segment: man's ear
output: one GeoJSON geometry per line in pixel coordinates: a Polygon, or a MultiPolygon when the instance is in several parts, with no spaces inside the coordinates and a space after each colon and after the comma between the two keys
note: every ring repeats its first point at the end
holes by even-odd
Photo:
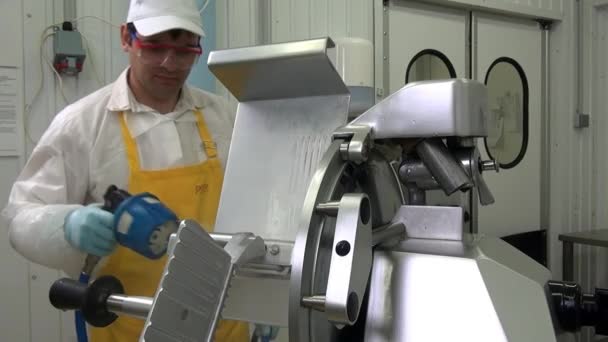
{"type": "Polygon", "coordinates": [[[121,44],[121,46],[124,52],[128,52],[131,45],[131,36],[128,28],[126,24],[122,24],[120,28],[121,44]]]}

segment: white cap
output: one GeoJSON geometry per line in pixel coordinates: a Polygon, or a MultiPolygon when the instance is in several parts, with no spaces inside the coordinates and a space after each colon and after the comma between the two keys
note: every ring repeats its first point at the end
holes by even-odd
{"type": "Polygon", "coordinates": [[[202,28],[202,22],[199,11],[194,0],[131,0],[126,23],[133,22],[138,33],[144,36],[148,36],[175,29],[182,29],[193,33],[200,36],[204,36],[204,32],[202,28]]]}

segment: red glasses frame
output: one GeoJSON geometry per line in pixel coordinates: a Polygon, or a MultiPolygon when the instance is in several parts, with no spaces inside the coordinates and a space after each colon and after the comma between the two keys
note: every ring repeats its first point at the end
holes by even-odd
{"type": "Polygon", "coordinates": [[[132,39],[135,43],[136,47],[143,49],[167,49],[165,50],[172,49],[177,52],[188,53],[193,53],[200,56],[203,51],[200,45],[195,47],[193,46],[190,47],[178,46],[172,44],[152,43],[143,42],[137,38],[135,34],[132,34],[132,39]]]}

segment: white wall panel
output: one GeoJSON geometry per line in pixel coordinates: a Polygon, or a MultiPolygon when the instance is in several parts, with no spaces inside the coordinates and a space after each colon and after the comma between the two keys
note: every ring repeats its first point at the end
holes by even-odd
{"type": "Polygon", "coordinates": [[[561,244],[557,238],[560,233],[579,230],[581,223],[576,218],[580,209],[580,187],[577,179],[580,175],[579,167],[583,161],[580,151],[580,132],[573,128],[573,116],[576,111],[577,101],[577,54],[578,48],[576,42],[577,32],[576,1],[571,1],[568,6],[564,6],[564,21],[553,25],[550,36],[550,94],[551,100],[549,108],[550,140],[550,196],[549,247],[550,267],[555,278],[561,278],[562,270],[562,261],[561,244]]]}
{"type": "MultiPolygon", "coordinates": [[[[606,205],[608,198],[608,182],[606,178],[608,171],[608,157],[605,150],[608,145],[608,139],[605,133],[608,129],[608,101],[606,95],[608,88],[607,76],[608,68],[606,61],[608,57],[608,1],[586,0],[582,2],[582,43],[581,56],[582,76],[581,111],[590,114],[591,120],[591,127],[584,130],[586,139],[582,146],[584,159],[582,165],[586,169],[583,175],[587,177],[586,187],[581,189],[581,220],[584,220],[580,230],[595,229],[608,229],[608,213],[606,209],[606,205]]],[[[599,286],[604,287],[608,286],[608,272],[605,267],[608,262],[608,252],[602,248],[581,248],[579,254],[575,255],[579,268],[578,277],[585,281],[584,285],[588,288],[599,286]]]]}
{"type": "Polygon", "coordinates": [[[270,10],[272,19],[271,34],[272,42],[280,42],[329,36],[333,38],[344,37],[359,37],[373,41],[373,1],[364,0],[271,0],[270,10]]]}
{"type": "MultiPolygon", "coordinates": [[[[349,17],[349,10],[350,0],[330,0],[328,5],[328,35],[338,37],[344,37],[348,36],[348,31],[351,21],[349,17]]],[[[296,12],[291,15],[298,15],[296,12]]],[[[315,20],[312,17],[311,20],[315,20]]]]}
{"type": "Polygon", "coordinates": [[[314,18],[314,22],[310,26],[310,37],[321,37],[327,34],[329,25],[328,21],[329,15],[328,6],[329,4],[327,0],[311,0],[307,1],[302,1],[302,3],[309,3],[310,10],[307,17],[304,17],[307,22],[313,21],[312,18],[314,18]]]}
{"type": "Polygon", "coordinates": [[[477,10],[484,10],[527,17],[561,20],[563,16],[563,6],[568,3],[575,0],[403,0],[406,1],[422,1],[461,7],[466,7],[477,10]]]}
{"type": "MultiPolygon", "coordinates": [[[[31,341],[30,323],[29,268],[28,262],[16,253],[10,245],[6,228],[5,222],[0,221],[0,269],[4,273],[0,280],[0,298],[3,308],[0,312],[0,341],[31,341]]],[[[0,43],[3,48],[0,58],[0,66],[15,68],[17,77],[16,88],[16,113],[17,127],[16,144],[19,156],[0,158],[0,206],[4,207],[11,187],[16,177],[23,160],[24,148],[24,141],[22,133],[23,101],[23,84],[24,80],[23,65],[23,23],[24,19],[23,2],[19,1],[1,1],[0,6],[0,22],[3,29],[0,33],[0,43]]]]}
{"type": "MultiPolygon", "coordinates": [[[[608,210],[605,209],[608,202],[608,180],[605,176],[608,172],[608,155],[605,150],[608,145],[608,138],[605,133],[608,129],[608,97],[604,96],[608,93],[608,49],[608,1],[606,6],[596,11],[594,40],[596,45],[593,51],[595,70],[593,84],[593,98],[591,104],[591,112],[598,122],[594,129],[594,134],[596,139],[593,159],[596,165],[592,167],[598,190],[594,195],[593,211],[592,215],[595,219],[594,228],[599,229],[608,228],[608,210]]],[[[595,268],[590,271],[597,275],[595,286],[608,287],[608,271],[606,267],[608,260],[608,251],[604,249],[597,249],[595,268]]]]}
{"type": "MultiPolygon", "coordinates": [[[[10,245],[6,229],[4,222],[0,222],[0,270],[2,273],[0,280],[0,303],[2,303],[2,309],[0,309],[0,341],[30,341],[30,312],[29,281],[29,270],[27,261],[17,254],[10,245]]],[[[16,158],[0,158],[0,171],[2,174],[0,185],[0,192],[2,195],[0,202],[0,206],[4,207],[8,192],[12,183],[16,177],[18,170],[18,164],[16,158]]],[[[6,9],[0,3],[0,13],[9,13],[7,12],[2,12],[6,9]]]]}
{"type": "Polygon", "coordinates": [[[218,1],[216,5],[217,19],[217,45],[218,49],[248,46],[258,44],[261,36],[260,15],[260,0],[227,0],[225,1],[218,1]]]}

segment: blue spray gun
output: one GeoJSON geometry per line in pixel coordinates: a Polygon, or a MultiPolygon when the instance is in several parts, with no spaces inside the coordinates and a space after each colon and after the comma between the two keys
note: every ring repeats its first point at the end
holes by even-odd
{"type": "MultiPolygon", "coordinates": [[[[157,259],[165,255],[171,234],[177,231],[178,225],[178,217],[155,196],[149,193],[144,193],[133,195],[111,184],[104,195],[104,203],[102,209],[114,213],[114,220],[115,236],[118,243],[150,259],[157,259]]],[[[78,282],[72,279],[66,278],[56,281],[51,288],[50,299],[53,306],[59,309],[77,309],[83,307],[84,294],[91,275],[101,257],[88,254],[78,282]]],[[[87,342],[87,337],[84,313],[78,309],[75,314],[76,331],[79,342],[87,342]]]]}

